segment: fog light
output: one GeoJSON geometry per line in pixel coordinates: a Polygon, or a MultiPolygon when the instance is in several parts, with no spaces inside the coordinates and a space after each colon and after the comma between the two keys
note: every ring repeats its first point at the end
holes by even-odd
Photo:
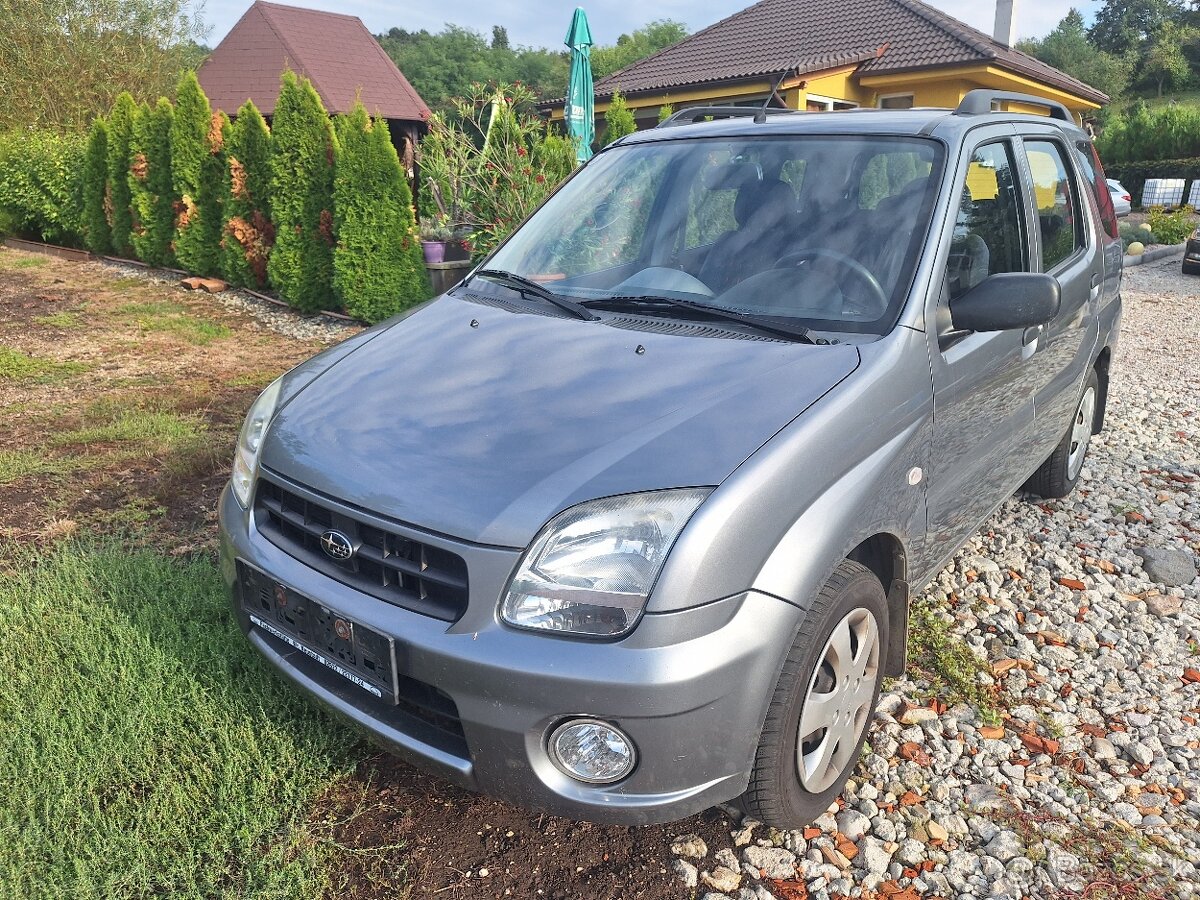
{"type": "Polygon", "coordinates": [[[551,758],[564,773],[577,780],[593,784],[611,783],[622,779],[632,772],[636,762],[636,753],[632,740],[615,726],[593,719],[577,719],[560,726],[552,733],[549,744],[551,758]]]}

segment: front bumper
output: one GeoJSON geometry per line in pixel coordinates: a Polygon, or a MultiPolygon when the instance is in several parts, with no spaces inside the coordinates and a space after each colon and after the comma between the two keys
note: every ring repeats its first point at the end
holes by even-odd
{"type": "MultiPolygon", "coordinates": [[[[468,613],[452,625],[360,593],[301,563],[265,539],[226,488],[220,503],[221,563],[240,626],[260,652],[294,682],[386,744],[398,756],[462,786],[521,805],[580,820],[641,825],[680,819],[744,792],[766,709],[797,624],[797,608],[773,597],[751,591],[681,611],[646,615],[630,637],[616,643],[593,643],[519,631],[499,624],[496,615],[499,590],[493,573],[511,571],[519,552],[477,547],[493,577],[478,587],[473,575],[468,613]],[[395,639],[399,675],[450,697],[456,709],[462,740],[449,742],[423,721],[380,701],[251,623],[239,600],[238,560],[354,620],[395,639]],[[599,718],[618,724],[638,746],[638,765],[630,776],[616,785],[586,785],[568,778],[549,759],[545,743],[555,724],[577,715],[599,718]]],[[[471,567],[472,547],[462,553],[471,567]]]]}

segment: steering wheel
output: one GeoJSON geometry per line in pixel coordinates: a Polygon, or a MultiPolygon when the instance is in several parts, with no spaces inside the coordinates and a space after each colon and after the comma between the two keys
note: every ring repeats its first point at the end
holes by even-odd
{"type": "Polygon", "coordinates": [[[772,267],[777,269],[795,267],[814,259],[827,259],[837,264],[858,278],[869,290],[875,303],[875,309],[847,301],[843,292],[843,307],[853,314],[870,315],[876,318],[884,313],[888,305],[888,297],[882,286],[874,274],[858,261],[840,252],[824,248],[813,247],[790,252],[779,258],[772,267]]]}

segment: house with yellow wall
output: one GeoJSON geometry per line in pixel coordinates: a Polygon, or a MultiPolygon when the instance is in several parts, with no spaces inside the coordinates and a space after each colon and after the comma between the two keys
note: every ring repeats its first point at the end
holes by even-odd
{"type": "MultiPolygon", "coordinates": [[[[1110,99],[1098,90],[917,0],[761,0],[672,46],[599,80],[595,86],[598,134],[603,131],[603,116],[616,90],[625,96],[640,129],[654,126],[664,105],[677,110],[693,106],[770,106],[810,111],[860,108],[956,107],[968,90],[986,88],[1037,95],[1060,102],[1081,118],[1110,99]]],[[[552,119],[562,119],[562,100],[543,104],[552,119]]]]}

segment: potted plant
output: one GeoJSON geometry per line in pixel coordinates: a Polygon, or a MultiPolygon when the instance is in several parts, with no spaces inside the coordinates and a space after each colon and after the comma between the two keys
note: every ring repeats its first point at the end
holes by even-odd
{"type": "Polygon", "coordinates": [[[420,237],[423,247],[424,257],[426,264],[441,263],[445,259],[447,243],[453,238],[453,229],[441,218],[431,220],[423,218],[420,225],[420,237]]]}

